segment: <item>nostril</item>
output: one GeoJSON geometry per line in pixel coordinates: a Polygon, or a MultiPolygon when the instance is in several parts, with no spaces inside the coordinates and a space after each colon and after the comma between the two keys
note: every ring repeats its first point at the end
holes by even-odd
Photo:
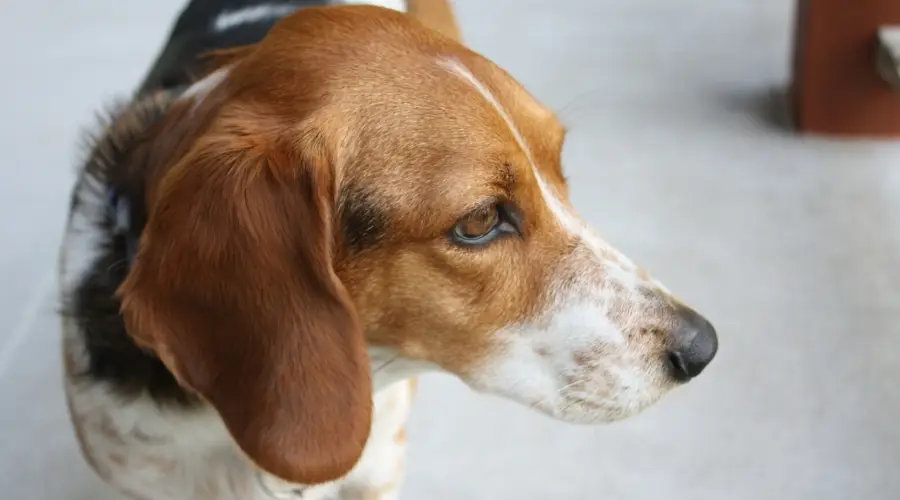
{"type": "Polygon", "coordinates": [[[692,378],[689,369],[684,360],[683,356],[678,351],[670,351],[667,355],[667,362],[671,370],[673,377],[680,382],[686,382],[692,378]]]}
{"type": "Polygon", "coordinates": [[[686,381],[698,376],[715,356],[718,349],[718,343],[716,331],[710,323],[705,318],[689,308],[683,307],[679,312],[679,325],[674,331],[668,359],[674,368],[673,377],[680,381],[686,381]]]}

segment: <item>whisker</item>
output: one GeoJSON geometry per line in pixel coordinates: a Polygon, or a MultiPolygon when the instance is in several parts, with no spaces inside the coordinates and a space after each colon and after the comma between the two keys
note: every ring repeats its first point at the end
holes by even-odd
{"type": "Polygon", "coordinates": [[[552,394],[545,397],[530,405],[530,408],[535,408],[547,401],[548,399],[557,397],[564,391],[576,385],[584,383],[588,381],[588,377],[584,377],[561,387],[552,394]]]}
{"type": "Polygon", "coordinates": [[[400,357],[399,353],[389,359],[373,370],[373,373],[377,373],[388,366],[393,363],[400,357]]]}
{"type": "Polygon", "coordinates": [[[106,272],[110,272],[114,270],[117,266],[123,265],[127,263],[127,259],[121,259],[113,262],[107,267],[106,272]]]}

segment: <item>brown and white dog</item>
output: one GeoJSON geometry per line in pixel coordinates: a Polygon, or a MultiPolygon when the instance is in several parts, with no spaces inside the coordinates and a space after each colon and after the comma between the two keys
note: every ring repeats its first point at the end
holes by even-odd
{"type": "Polygon", "coordinates": [[[83,454],[100,476],[131,499],[178,500],[295,498],[394,499],[398,496],[404,462],[404,427],[414,391],[413,376],[433,369],[456,375],[475,390],[504,396],[570,423],[601,423],[632,416],[705,368],[718,348],[712,326],[590,229],[569,204],[560,156],[565,130],[556,117],[501,68],[458,43],[452,18],[435,30],[407,14],[372,6],[288,8],[244,1],[220,27],[213,49],[229,47],[228,29],[247,25],[259,32],[258,43],[221,53],[216,68],[192,83],[175,74],[194,62],[177,57],[165,68],[155,68],[136,97],[113,112],[95,139],[76,186],[60,263],[67,398],[83,454]]]}

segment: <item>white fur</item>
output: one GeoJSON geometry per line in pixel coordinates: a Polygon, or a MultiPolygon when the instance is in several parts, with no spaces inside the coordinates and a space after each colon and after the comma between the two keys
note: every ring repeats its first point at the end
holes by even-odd
{"type": "Polygon", "coordinates": [[[377,0],[373,1],[359,0],[338,0],[339,3],[347,5],[356,4],[363,4],[380,6],[386,8],[403,12],[407,12],[407,4],[406,0],[377,0]]]}
{"type": "MultiPolygon", "coordinates": [[[[254,5],[238,9],[225,11],[218,15],[213,23],[213,29],[220,33],[244,24],[281,18],[297,9],[297,5],[274,3],[254,5]]],[[[406,0],[379,0],[375,1],[355,0],[336,0],[337,4],[362,4],[375,5],[403,12],[407,11],[406,0]]]]}
{"type": "MultiPolygon", "coordinates": [[[[263,500],[274,498],[321,500],[329,498],[395,500],[399,495],[406,445],[394,439],[405,424],[412,402],[412,389],[407,377],[425,370],[425,365],[399,358],[389,351],[374,350],[372,354],[375,411],[371,436],[360,462],[345,478],[334,483],[304,489],[302,497],[291,493],[295,487],[259,472],[234,444],[218,415],[209,407],[190,412],[162,409],[145,394],[129,401],[116,397],[105,384],[80,380],[70,375],[86,370],[88,360],[80,327],[71,317],[62,320],[62,344],[69,366],[65,385],[67,401],[84,451],[99,475],[130,498],[152,500],[263,500]]],[[[104,234],[99,228],[99,222],[106,216],[107,204],[105,188],[90,176],[82,176],[75,190],[79,205],[70,215],[60,252],[58,272],[62,297],[68,297],[99,257],[104,234]]],[[[223,31],[244,23],[283,16],[295,9],[291,5],[267,4],[223,13],[214,21],[214,30],[223,31]]],[[[195,107],[227,77],[228,69],[220,69],[195,83],[182,94],[182,99],[194,99],[195,107]]],[[[369,2],[404,11],[405,1],[392,2],[369,2]]]]}
{"type": "Polygon", "coordinates": [[[217,16],[213,23],[213,29],[217,32],[222,32],[244,24],[281,18],[297,9],[297,5],[272,3],[270,4],[262,4],[249,6],[234,10],[228,10],[221,13],[217,16]]]}
{"type": "Polygon", "coordinates": [[[82,176],[75,191],[75,195],[78,199],[79,209],[71,213],[62,245],[62,252],[58,263],[60,274],[60,290],[64,295],[70,293],[80,282],[90,267],[99,256],[101,249],[99,244],[103,235],[97,228],[97,224],[105,218],[106,202],[104,195],[105,187],[100,185],[94,178],[87,176],[82,176]]]}
{"type": "MultiPolygon", "coordinates": [[[[99,475],[131,498],[153,500],[262,500],[271,498],[260,486],[257,471],[234,444],[218,415],[209,407],[190,412],[161,408],[146,395],[129,400],[118,397],[104,384],[68,376],[65,385],[68,404],[85,452],[91,459],[99,475]]],[[[405,446],[393,439],[406,422],[412,398],[408,377],[425,369],[424,364],[400,359],[390,351],[375,349],[372,353],[375,415],[369,444],[356,468],[341,481],[306,489],[301,497],[285,495],[292,487],[270,477],[263,480],[284,499],[321,500],[340,494],[343,499],[361,498],[362,492],[380,490],[379,500],[394,500],[399,489],[405,446]]],[[[79,202],[70,217],[61,249],[58,272],[63,296],[69,295],[98,257],[98,249],[104,235],[98,225],[106,210],[104,191],[91,177],[83,176],[74,190],[79,202]]],[[[85,372],[88,362],[82,331],[72,318],[63,318],[62,339],[69,374],[85,372]]]]}
{"type": "MultiPolygon", "coordinates": [[[[113,395],[105,385],[94,382],[80,383],[69,377],[66,384],[67,398],[72,416],[79,429],[85,453],[90,457],[97,472],[115,488],[131,498],[151,500],[262,500],[274,498],[306,500],[371,498],[381,500],[397,499],[402,480],[405,444],[394,439],[405,424],[411,407],[412,396],[409,381],[402,380],[377,391],[374,398],[375,412],[371,436],[360,462],[346,477],[336,482],[312,487],[288,484],[257,471],[234,444],[218,415],[209,407],[190,413],[160,408],[147,395],[128,402],[113,395]],[[377,492],[379,496],[365,497],[363,492],[377,492]],[[302,487],[302,496],[291,492],[302,487]]],[[[78,336],[77,327],[70,322],[64,325],[65,336],[70,339],[78,336]]]]}
{"type": "MultiPolygon", "coordinates": [[[[304,489],[302,496],[292,495],[291,490],[302,486],[288,484],[259,472],[234,444],[217,414],[209,407],[191,413],[161,408],[145,395],[128,402],[112,394],[106,386],[96,383],[79,383],[70,378],[66,385],[67,398],[72,416],[79,428],[83,447],[100,475],[120,492],[137,499],[156,500],[261,500],[273,498],[266,490],[276,493],[274,498],[317,500],[336,497],[343,488],[358,491],[383,491],[378,500],[395,499],[402,479],[405,444],[396,441],[395,436],[405,424],[411,405],[412,397],[409,383],[402,380],[375,393],[375,414],[371,436],[361,460],[348,476],[339,481],[304,489]]],[[[342,494],[341,498],[351,499],[356,497],[342,494]]],[[[74,336],[70,329],[66,335],[74,336]]]]}
{"type": "Polygon", "coordinates": [[[636,265],[604,241],[560,199],[555,190],[542,176],[526,140],[498,98],[466,66],[456,59],[440,59],[438,63],[472,87],[501,117],[528,161],[544,201],[560,227],[577,242],[578,250],[559,266],[557,281],[548,284],[550,298],[544,313],[530,321],[508,326],[495,334],[504,347],[503,352],[487,361],[468,382],[476,389],[504,395],[563,419],[587,423],[622,418],[650,404],[664,392],[654,363],[641,359],[640,346],[630,343],[626,332],[641,314],[643,295],[636,293],[641,287],[654,287],[653,283],[641,278],[636,265]],[[632,312],[624,319],[611,317],[612,308],[624,300],[632,312]],[[575,362],[576,355],[584,358],[581,363],[575,362]]]}
{"type": "MultiPolygon", "coordinates": [[[[578,243],[578,250],[558,266],[556,278],[549,284],[546,309],[537,317],[493,332],[500,349],[465,378],[472,387],[518,400],[559,418],[580,422],[606,421],[632,414],[658,398],[665,389],[654,365],[641,358],[645,354],[628,333],[640,312],[640,287],[656,285],[641,278],[635,265],[593,233],[581,219],[573,213],[541,175],[526,141],[497,97],[458,60],[441,60],[442,66],[472,87],[502,118],[528,160],[548,210],[554,215],[559,227],[578,243]],[[622,293],[634,310],[623,319],[611,316],[613,305],[623,300],[622,293]]],[[[342,480],[306,490],[301,497],[290,493],[296,486],[259,473],[237,448],[215,411],[208,407],[188,413],[158,407],[146,394],[130,401],[115,397],[105,385],[69,377],[66,382],[67,399],[85,451],[100,475],[133,498],[159,500],[260,500],[276,498],[319,500],[340,495],[344,500],[369,499],[393,500],[398,496],[405,446],[394,438],[407,420],[411,402],[411,388],[406,379],[436,366],[402,358],[388,349],[370,349],[376,401],[371,439],[358,465],[342,480]],[[379,496],[365,496],[363,492],[377,492],[379,496]]],[[[85,200],[71,216],[60,258],[61,291],[69,294],[97,257],[97,244],[102,236],[94,222],[105,213],[105,199],[94,195],[85,179],[76,194],[85,200]]],[[[80,330],[73,320],[63,320],[63,341],[71,373],[85,370],[87,358],[80,330]]],[[[183,96],[199,102],[226,78],[228,70],[221,70],[194,84],[183,96]]],[[[216,23],[221,29],[275,14],[270,10],[245,11],[216,23]]],[[[400,10],[405,10],[405,2],[376,2],[400,10]]]]}

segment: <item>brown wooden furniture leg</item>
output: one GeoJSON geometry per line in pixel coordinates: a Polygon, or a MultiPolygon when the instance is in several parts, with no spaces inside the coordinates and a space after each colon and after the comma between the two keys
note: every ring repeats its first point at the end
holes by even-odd
{"type": "Polygon", "coordinates": [[[883,78],[878,65],[879,55],[879,29],[885,25],[900,24],[900,0],[798,0],[794,63],[794,79],[791,92],[795,122],[799,131],[804,132],[859,136],[900,137],[900,94],[883,78]]]}

